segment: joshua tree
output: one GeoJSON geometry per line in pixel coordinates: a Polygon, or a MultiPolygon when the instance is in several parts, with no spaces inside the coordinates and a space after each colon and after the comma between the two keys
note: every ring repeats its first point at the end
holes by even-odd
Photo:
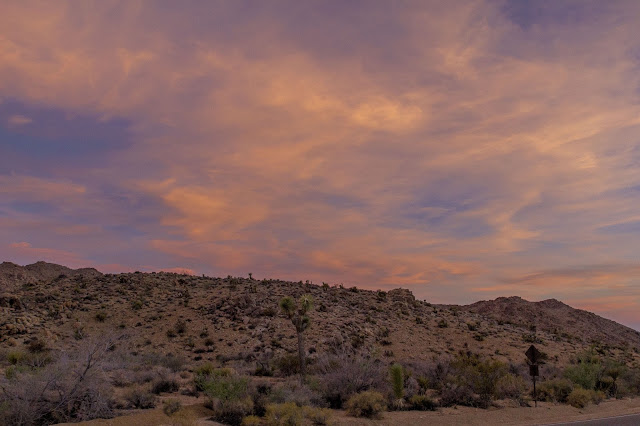
{"type": "Polygon", "coordinates": [[[306,315],[313,307],[313,299],[311,295],[306,294],[301,296],[297,302],[291,297],[285,297],[280,302],[280,307],[283,313],[290,319],[296,330],[298,342],[298,352],[300,371],[300,377],[301,381],[304,381],[306,370],[306,366],[304,342],[304,331],[310,326],[310,318],[306,315]]]}

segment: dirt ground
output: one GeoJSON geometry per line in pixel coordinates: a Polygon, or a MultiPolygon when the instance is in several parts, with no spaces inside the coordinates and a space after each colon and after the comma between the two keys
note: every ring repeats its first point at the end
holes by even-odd
{"type": "MultiPolygon", "coordinates": [[[[433,412],[406,411],[384,413],[383,418],[379,420],[358,419],[349,416],[343,411],[335,411],[333,419],[336,425],[372,426],[419,425],[531,425],[550,424],[560,422],[586,420],[612,416],[640,413],[640,398],[606,401],[598,405],[591,405],[583,409],[549,403],[539,403],[537,408],[529,407],[492,408],[487,410],[464,407],[439,409],[433,412]]],[[[185,425],[219,425],[219,423],[207,420],[212,413],[200,403],[185,406],[172,417],[165,416],[160,406],[152,410],[136,411],[124,416],[106,420],[97,420],[80,423],[84,425],[118,426],[185,425]]]]}

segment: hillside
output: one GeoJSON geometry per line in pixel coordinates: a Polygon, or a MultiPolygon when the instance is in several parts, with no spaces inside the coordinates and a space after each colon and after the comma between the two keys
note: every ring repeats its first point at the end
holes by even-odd
{"type": "Polygon", "coordinates": [[[224,365],[251,365],[265,363],[296,350],[295,333],[291,323],[279,313],[278,302],[283,296],[311,293],[315,300],[315,308],[311,313],[312,324],[307,336],[307,347],[312,360],[328,353],[364,354],[392,361],[430,361],[466,350],[517,364],[523,363],[525,349],[534,341],[555,363],[564,363],[594,342],[606,343],[602,349],[630,365],[639,363],[640,334],[635,331],[591,313],[575,309],[554,300],[533,303],[517,298],[505,298],[463,306],[442,306],[416,300],[409,290],[397,289],[386,292],[313,285],[309,283],[227,277],[217,278],[161,273],[102,274],[93,269],[72,270],[62,266],[40,262],[25,267],[5,262],[0,265],[0,347],[21,347],[35,338],[41,338],[52,348],[63,349],[75,347],[85,337],[110,333],[119,335],[135,354],[153,353],[178,355],[189,361],[209,360],[224,365]],[[535,335],[529,330],[532,323],[538,327],[535,335]]]}
{"type": "Polygon", "coordinates": [[[544,331],[567,338],[571,338],[586,342],[602,343],[613,346],[622,347],[640,347],[640,333],[632,329],[587,311],[573,308],[555,299],[549,299],[538,302],[530,302],[518,297],[502,297],[489,301],[482,301],[460,307],[467,311],[488,317],[501,322],[517,324],[526,327],[534,324],[538,331],[544,331]]]}

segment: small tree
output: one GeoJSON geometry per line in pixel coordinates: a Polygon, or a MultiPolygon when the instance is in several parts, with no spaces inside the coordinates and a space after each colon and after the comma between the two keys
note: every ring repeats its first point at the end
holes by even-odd
{"type": "Polygon", "coordinates": [[[313,299],[311,295],[305,294],[299,298],[297,304],[292,297],[285,297],[280,302],[280,307],[283,313],[290,319],[296,330],[298,343],[298,355],[300,367],[300,378],[303,382],[306,372],[306,365],[304,343],[304,331],[310,326],[310,318],[306,315],[313,307],[313,299]]]}

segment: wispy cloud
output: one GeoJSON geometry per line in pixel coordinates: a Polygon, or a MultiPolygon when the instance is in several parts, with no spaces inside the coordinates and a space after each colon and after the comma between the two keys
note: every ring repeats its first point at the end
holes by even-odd
{"type": "Polygon", "coordinates": [[[581,290],[588,297],[604,289],[613,297],[617,279],[630,289],[640,286],[633,268],[637,252],[638,190],[640,183],[639,31],[636,20],[640,6],[633,2],[548,2],[531,10],[524,2],[460,1],[454,6],[431,3],[245,3],[184,2],[180,5],[101,1],[79,9],[73,2],[7,4],[0,19],[0,88],[3,144],[0,162],[0,226],[14,241],[86,254],[87,261],[124,265],[174,265],[200,273],[237,274],[341,282],[370,287],[408,285],[421,297],[444,302],[470,302],[478,297],[506,292],[541,297],[557,292],[575,300],[581,290]],[[26,116],[33,122],[9,126],[11,116],[26,116]]]}

